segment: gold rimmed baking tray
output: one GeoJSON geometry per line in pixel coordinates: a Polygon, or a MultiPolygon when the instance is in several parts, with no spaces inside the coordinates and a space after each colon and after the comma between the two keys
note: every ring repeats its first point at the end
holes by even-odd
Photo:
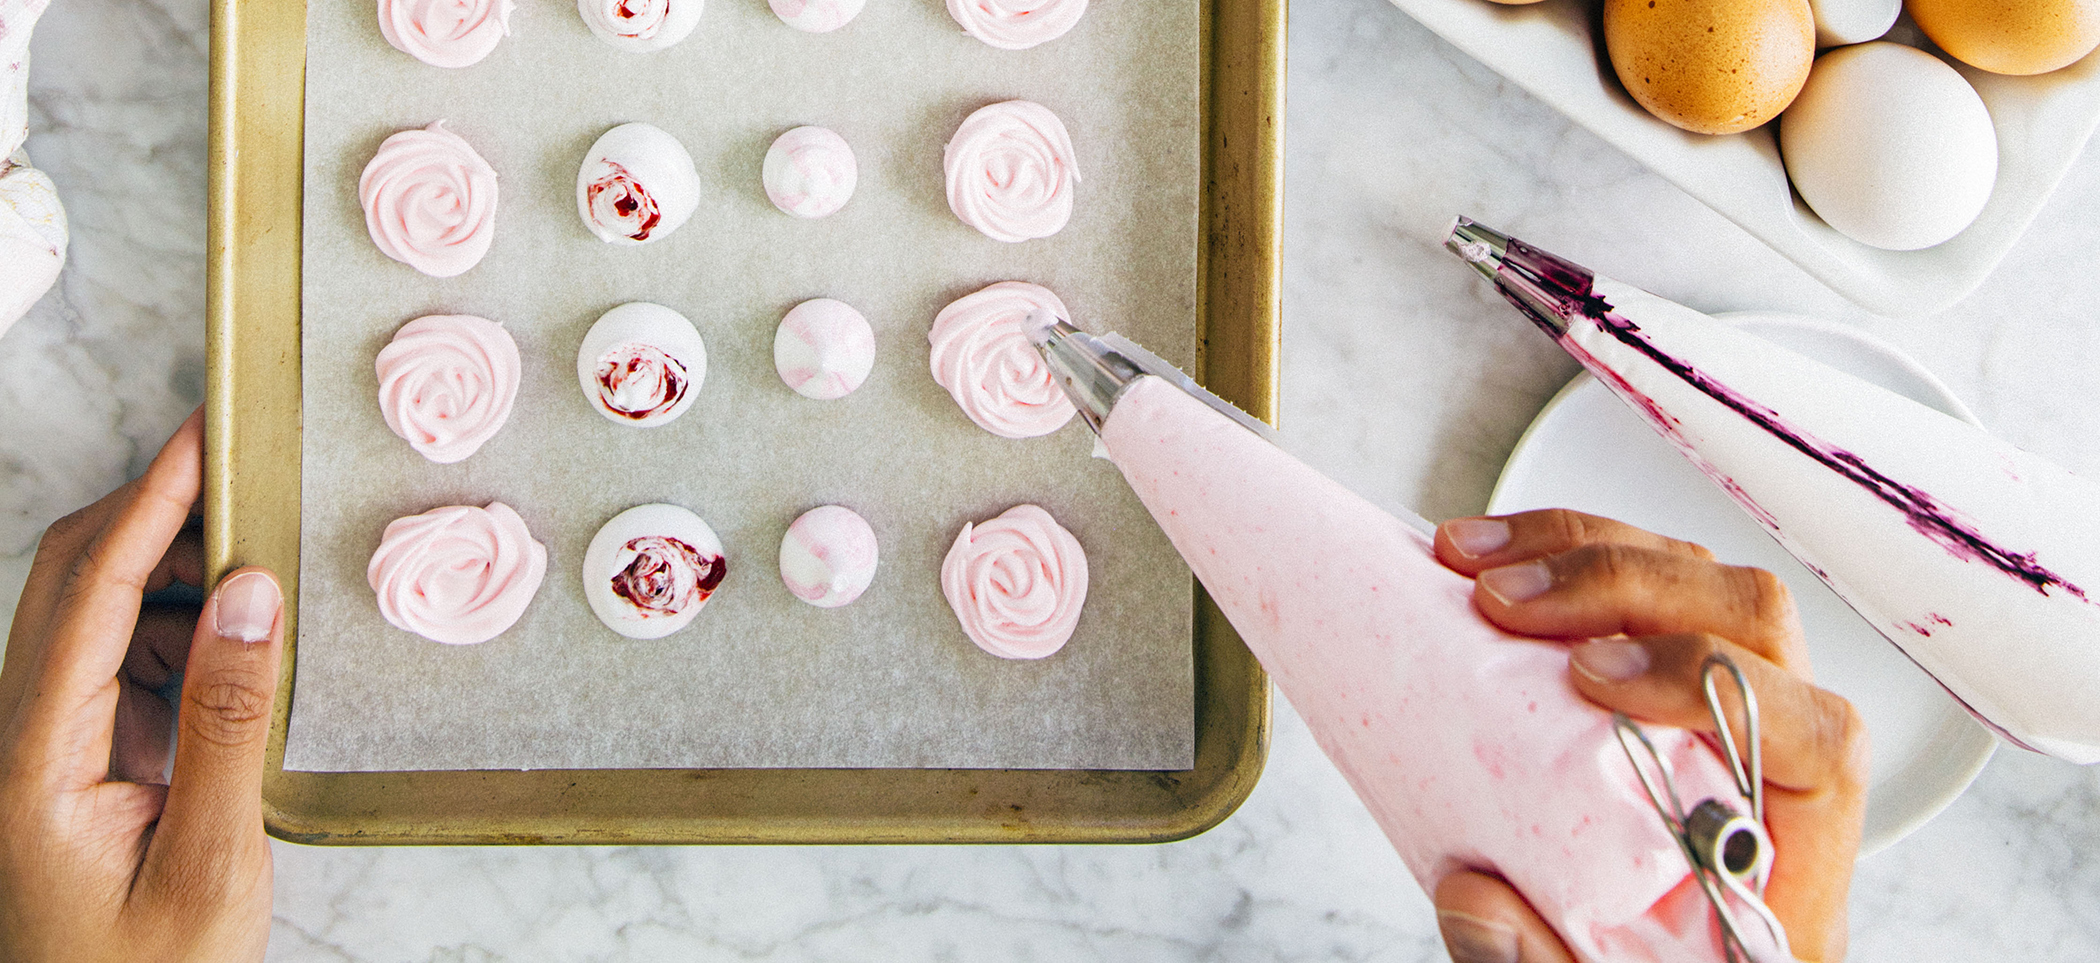
{"type": "MultiPolygon", "coordinates": [[[[297,667],[290,642],[280,679],[262,801],[272,836],[309,844],[1162,842],[1194,836],[1224,819],[1251,791],[1266,757],[1270,718],[1267,677],[1199,586],[1195,614],[1195,767],[1180,771],[813,769],[451,771],[314,773],[283,770],[282,758],[297,667]]],[[[207,555],[214,578],[243,564],[268,566],[285,582],[287,639],[295,639],[301,496],[300,251],[306,9],[303,3],[214,0],[212,25],[206,495],[207,555]]],[[[1285,0],[1206,0],[1203,19],[1204,130],[1198,374],[1214,392],[1273,422],[1276,402],[1285,0]]]]}

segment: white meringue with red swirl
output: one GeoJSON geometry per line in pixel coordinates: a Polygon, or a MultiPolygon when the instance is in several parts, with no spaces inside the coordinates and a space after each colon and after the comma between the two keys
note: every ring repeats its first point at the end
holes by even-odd
{"type": "Polygon", "coordinates": [[[654,427],[673,421],[691,407],[706,377],[707,353],[703,339],[690,321],[674,310],[649,302],[630,302],[607,311],[587,332],[577,354],[577,372],[581,389],[594,408],[609,421],[633,427],[654,427]]]}
{"type": "Polygon", "coordinates": [[[770,8],[783,23],[797,30],[813,33],[823,33],[836,30],[852,20],[863,9],[865,0],[768,0],[770,8]]]}
{"type": "Polygon", "coordinates": [[[433,66],[454,69],[468,67],[486,58],[509,32],[508,20],[514,8],[514,0],[378,0],[378,22],[383,36],[395,48],[433,66]]]}
{"type": "Polygon", "coordinates": [[[872,528],[861,515],[843,506],[825,504],[802,514],[790,525],[781,543],[779,568],[783,584],[794,596],[818,608],[835,608],[849,604],[861,596],[871,584],[878,565],[879,546],[872,528]]]}
{"type": "Polygon", "coordinates": [[[701,186],[691,155],[674,136],[648,123],[628,123],[611,128],[594,142],[580,166],[577,183],[577,208],[586,227],[601,240],[612,244],[636,245],[662,239],[686,222],[698,207],[701,186]]]}
{"type": "Polygon", "coordinates": [[[1077,412],[1043,357],[1027,340],[1025,322],[1031,313],[1040,310],[1059,318],[1071,317],[1060,299],[1045,287],[1025,282],[1003,280],[957,300],[940,311],[929,332],[931,374],[949,392],[963,412],[980,427],[1002,437],[1018,439],[1046,435],[1062,427],[1077,412]]]}
{"type": "Polygon", "coordinates": [[[390,522],[368,567],[368,583],[376,594],[381,613],[392,625],[436,642],[458,645],[483,643],[507,630],[520,618],[542,582],[547,564],[546,547],[533,539],[517,512],[499,501],[485,507],[446,506],[390,522]]]}
{"type": "Polygon", "coordinates": [[[463,315],[435,315],[414,319],[401,327],[375,360],[380,411],[388,427],[432,463],[451,464],[471,456],[503,427],[512,409],[520,380],[521,358],[514,340],[500,324],[480,317],[463,315]]]}
{"type": "Polygon", "coordinates": [[[1077,24],[1087,9],[1087,0],[947,0],[947,9],[958,24],[970,35],[993,47],[1010,50],[1026,49],[1063,36],[1077,24]]]}
{"type": "Polygon", "coordinates": [[[998,241],[1017,242],[1055,235],[1068,223],[1072,212],[1074,187],[1080,180],[1070,136],[1062,122],[1047,108],[1031,101],[1013,100],[984,106],[968,116],[943,150],[947,197],[952,211],[963,223],[998,241]]]}
{"type": "Polygon", "coordinates": [[[785,131],[769,147],[762,166],[762,182],[769,199],[780,211],[801,218],[821,218],[837,212],[849,201],[857,185],[857,161],[849,144],[837,133],[822,127],[802,126],[785,131]]]}
{"type": "Polygon", "coordinates": [[[1023,503],[982,524],[965,524],[942,563],[940,579],[943,591],[966,635],[984,651],[1006,659],[1040,659],[1060,651],[1075,630],[1087,594],[1088,572],[1085,553],[1075,537],[1039,506],[1023,503]]]}
{"type": "Polygon", "coordinates": [[[437,121],[425,128],[401,131],[387,137],[363,171],[359,181],[359,198],[372,240],[382,253],[431,277],[454,277],[472,268],[485,256],[492,242],[498,195],[497,172],[464,140],[437,121]]]}
{"type": "Polygon", "coordinates": [[[688,625],[716,591],[727,572],[722,543],[710,527],[694,513],[677,505],[647,504],[624,510],[602,526],[587,548],[582,569],[585,596],[594,613],[610,630],[631,639],[659,639],[688,625]]]}
{"type": "Polygon", "coordinates": [[[777,329],[774,344],[775,369],[786,385],[799,394],[815,400],[830,400],[844,397],[863,385],[875,361],[875,342],[871,326],[859,311],[836,299],[818,298],[802,302],[786,314],[777,329]]]}
{"type": "Polygon", "coordinates": [[[698,24],[703,8],[703,0],[576,0],[579,17],[596,37],[617,49],[628,52],[651,52],[672,46],[689,36],[698,24]]]}

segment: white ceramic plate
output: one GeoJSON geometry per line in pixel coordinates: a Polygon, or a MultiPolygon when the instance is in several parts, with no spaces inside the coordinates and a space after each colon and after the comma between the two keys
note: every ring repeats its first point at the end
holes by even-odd
{"type": "MultiPolygon", "coordinates": [[[[1980,285],[2025,231],[2100,122],[2100,53],[2058,71],[2033,77],[2001,77],[1951,62],[1977,89],[1993,118],[2001,157],[1994,194],[1975,223],[1947,243],[1916,252],[1887,252],[1854,242],[1825,225],[1790,189],[1770,124],[1747,133],[1715,137],[1686,133],[1649,115],[1624,92],[1590,31],[1594,4],[1584,0],[1553,0],[1516,7],[1480,0],[1390,0],[1396,6],[1450,42],[1733,221],[1842,295],[1877,313],[1898,316],[1930,315],[1952,305],[1980,285]]],[[[1914,33],[1906,18],[1891,37],[1914,33]]]]}
{"type": "MultiPolygon", "coordinates": [[[[1873,752],[1862,856],[1883,849],[1930,820],[1966,788],[1989,758],[1997,741],[1933,681],[1840,600],[1593,377],[1583,373],[1552,399],[1518,442],[1490,499],[1489,512],[1503,514],[1544,507],[1566,507],[1609,517],[1707,546],[1725,563],[1760,566],[1782,577],[1796,598],[1818,683],[1852,701],[1868,723],[1873,752]]],[[[1722,316],[1764,338],[1975,424],[1974,415],[1935,377],[1894,348],[1841,326],[1783,314],[1745,313],[1722,316]]]]}

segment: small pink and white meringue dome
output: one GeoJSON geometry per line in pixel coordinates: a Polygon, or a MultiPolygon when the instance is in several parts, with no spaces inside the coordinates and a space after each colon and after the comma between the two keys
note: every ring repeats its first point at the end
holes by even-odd
{"type": "Polygon", "coordinates": [[[617,49],[628,52],[651,52],[669,47],[688,37],[698,24],[703,10],[703,0],[577,0],[577,10],[583,22],[598,39],[617,49]]]}
{"type": "Polygon", "coordinates": [[[1060,319],[1071,316],[1057,295],[1037,284],[1003,280],[957,300],[940,311],[929,332],[931,373],[972,421],[991,433],[1013,439],[1041,436],[1058,430],[1077,412],[1046,361],[1027,339],[1025,323],[1031,313],[1042,310],[1060,319]]]}
{"type": "Polygon", "coordinates": [[[470,66],[486,58],[509,31],[507,22],[514,8],[514,0],[378,0],[378,21],[383,36],[395,48],[433,66],[456,69],[470,66]]]}
{"type": "Polygon", "coordinates": [[[1088,591],[1087,557],[1075,537],[1039,506],[1023,503],[982,524],[965,524],[944,560],[940,575],[943,592],[967,636],[986,652],[1006,659],[1040,659],[1058,652],[1073,635],[1088,591]]]}
{"type": "Polygon", "coordinates": [[[693,512],[672,504],[646,504],[625,510],[604,524],[588,546],[582,568],[585,598],[595,614],[610,630],[631,639],[657,639],[687,626],[716,591],[727,571],[722,545],[713,530],[693,512]]]}
{"type": "Polygon", "coordinates": [[[422,129],[400,131],[384,140],[359,179],[359,198],[372,240],[382,253],[431,277],[454,277],[472,268],[486,255],[492,241],[498,198],[497,172],[464,140],[437,121],[422,129]]]}
{"type": "Polygon", "coordinates": [[[767,0],[771,9],[782,22],[795,29],[811,33],[823,33],[836,30],[852,20],[863,9],[865,0],[767,0]]]}
{"type": "Polygon", "coordinates": [[[514,340],[500,324],[480,317],[463,315],[434,315],[415,319],[402,326],[375,360],[380,411],[388,427],[432,463],[451,464],[471,456],[503,427],[512,409],[520,381],[521,358],[514,340]]]}
{"type": "Polygon", "coordinates": [[[1087,0],[947,0],[947,8],[953,18],[967,33],[990,46],[1010,50],[1026,49],[1062,36],[1072,29],[1086,12],[1087,0]]]}
{"type": "Polygon", "coordinates": [[[1072,212],[1074,187],[1080,180],[1071,139],[1064,125],[1049,109],[1031,101],[1013,100],[984,106],[967,117],[944,149],[947,199],[956,218],[993,239],[1008,243],[1053,236],[1067,224],[1072,212]]]}
{"type": "Polygon", "coordinates": [[[878,543],[871,527],[860,514],[841,506],[827,504],[803,513],[789,526],[780,548],[780,574],[785,587],[799,599],[819,608],[837,608],[857,600],[871,584],[878,564],[878,543]]]}
{"type": "Polygon", "coordinates": [[[594,142],[580,166],[577,183],[577,201],[580,218],[593,235],[610,244],[637,245],[661,239],[676,230],[692,216],[699,203],[700,181],[691,156],[677,139],[661,129],[645,123],[628,123],[611,128],[594,142]]]}
{"type": "Polygon", "coordinates": [[[507,630],[520,618],[542,582],[547,565],[547,549],[532,538],[520,516],[502,502],[492,502],[485,508],[449,505],[390,522],[368,566],[368,583],[376,594],[380,612],[390,624],[436,642],[458,645],[483,643],[507,630]]]}
{"type": "Polygon", "coordinates": [[[837,133],[823,127],[801,126],[782,133],[770,146],[763,163],[762,180],[767,196],[778,209],[793,216],[810,219],[826,217],[843,208],[853,195],[857,182],[857,163],[850,145],[837,133]]]}
{"type": "Polygon", "coordinates": [[[806,300],[787,312],[777,329],[773,348],[776,370],[786,385],[799,394],[815,400],[831,400],[846,396],[862,385],[870,373],[875,359],[875,342],[871,326],[860,312],[841,301],[825,298],[806,300]]]}
{"type": "Polygon", "coordinates": [[[634,427],[656,427],[674,420],[690,408],[706,377],[707,353],[703,339],[690,321],[674,310],[648,302],[631,302],[609,310],[587,331],[577,354],[577,373],[584,396],[602,416],[615,423],[634,427]]]}

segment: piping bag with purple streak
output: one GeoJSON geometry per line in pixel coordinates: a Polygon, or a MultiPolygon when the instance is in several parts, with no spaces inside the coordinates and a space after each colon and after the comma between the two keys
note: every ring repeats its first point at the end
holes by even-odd
{"type": "Polygon", "coordinates": [[[1647,421],[1846,602],[1992,729],[2015,744],[2081,764],[2100,762],[2100,488],[1950,416],[1731,328],[1697,311],[1596,273],[1461,217],[1444,243],[1647,421]]]}
{"type": "MultiPolygon", "coordinates": [[[[1791,960],[1783,930],[1759,897],[1773,851],[1761,823],[1761,775],[1754,751],[1746,766],[1683,729],[1641,727],[1588,702],[1572,687],[1566,646],[1512,635],[1489,623],[1471,603],[1472,582],[1436,561],[1424,520],[1396,518],[1276,447],[1268,428],[1199,388],[1183,374],[1117,334],[1095,337],[1038,312],[1028,333],[1137,495],[1360,796],[1425,890],[1462,867],[1493,871],[1510,881],[1586,963],[1648,961],[1791,960]]],[[[1755,733],[1754,707],[1741,726],[1755,733]]]]}

